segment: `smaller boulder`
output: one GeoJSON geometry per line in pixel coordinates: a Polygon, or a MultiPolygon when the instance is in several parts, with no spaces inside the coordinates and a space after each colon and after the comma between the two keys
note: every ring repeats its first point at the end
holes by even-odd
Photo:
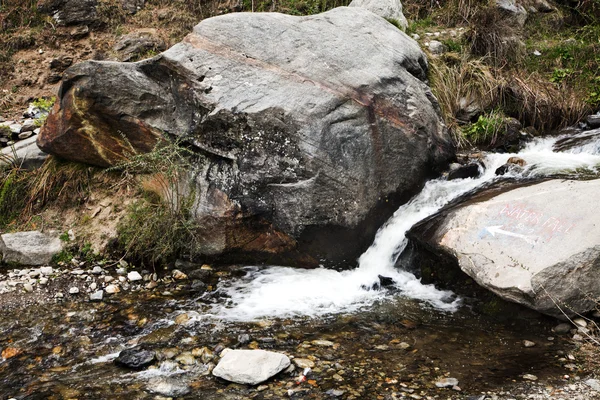
{"type": "Polygon", "coordinates": [[[243,384],[256,385],[267,380],[285,369],[290,365],[290,360],[286,355],[279,353],[262,350],[231,350],[226,352],[212,372],[214,376],[233,382],[243,384]]]}
{"type": "Polygon", "coordinates": [[[587,116],[586,121],[587,124],[589,128],[593,129],[598,128],[600,128],[600,114],[594,114],[596,115],[591,115],[587,116]]]}
{"type": "Polygon", "coordinates": [[[446,52],[447,51],[447,47],[442,43],[441,42],[436,40],[433,40],[429,43],[428,47],[431,54],[436,55],[440,55],[446,52]]]}
{"type": "Polygon", "coordinates": [[[400,0],[353,0],[349,5],[349,7],[358,7],[366,9],[386,19],[391,22],[392,21],[396,22],[399,27],[404,31],[408,28],[408,23],[403,13],[400,0]]]}
{"type": "Polygon", "coordinates": [[[154,29],[141,29],[123,36],[113,48],[116,51],[120,54],[120,61],[131,61],[138,57],[142,57],[153,52],[161,52],[166,49],[166,45],[158,36],[158,32],[154,29]]]}
{"type": "Polygon", "coordinates": [[[468,178],[475,178],[479,177],[481,173],[480,170],[480,165],[477,163],[469,163],[471,164],[463,165],[459,166],[451,170],[448,174],[447,180],[463,179],[468,178]]]}
{"type": "Polygon", "coordinates": [[[54,255],[62,251],[62,242],[57,236],[36,231],[30,231],[26,232],[8,233],[0,236],[0,254],[2,254],[2,260],[5,264],[9,262],[24,265],[43,265],[49,263],[54,255]]]}

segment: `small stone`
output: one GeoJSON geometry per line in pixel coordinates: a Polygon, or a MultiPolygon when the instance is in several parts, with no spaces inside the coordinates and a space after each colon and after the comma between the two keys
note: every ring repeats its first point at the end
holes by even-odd
{"type": "Polygon", "coordinates": [[[537,50],[536,49],[533,53],[533,55],[537,56],[541,56],[541,52],[540,52],[537,50]]]}
{"type": "Polygon", "coordinates": [[[59,292],[55,294],[55,297],[58,298],[62,298],[64,297],[63,293],[59,292]]]}
{"type": "Polygon", "coordinates": [[[96,290],[97,286],[96,282],[92,282],[89,287],[89,289],[93,291],[94,290],[96,290]]]}
{"type": "Polygon", "coordinates": [[[316,346],[329,347],[333,346],[334,344],[333,342],[326,340],[313,340],[311,343],[316,346]]]}
{"type": "Polygon", "coordinates": [[[158,285],[158,283],[156,281],[152,281],[150,282],[145,286],[147,290],[148,289],[153,289],[157,287],[158,285]]]}
{"type": "Polygon", "coordinates": [[[314,362],[308,359],[304,358],[296,358],[292,360],[294,364],[298,367],[303,369],[306,368],[314,368],[315,364],[314,362]]]}
{"type": "Polygon", "coordinates": [[[79,276],[79,275],[83,275],[84,273],[85,272],[81,269],[77,269],[72,271],[71,270],[71,274],[79,276]]]}
{"type": "Polygon", "coordinates": [[[103,291],[101,290],[99,290],[95,292],[89,295],[91,296],[89,297],[90,301],[101,301],[103,298],[103,291]]]}
{"type": "Polygon", "coordinates": [[[19,139],[22,140],[26,139],[32,136],[33,134],[33,132],[31,131],[25,131],[27,132],[20,133],[18,136],[19,139]]]}
{"type": "Polygon", "coordinates": [[[585,384],[594,390],[600,392],[600,381],[596,379],[589,379],[583,382],[585,383],[585,384]]]}
{"type": "Polygon", "coordinates": [[[92,269],[91,273],[95,275],[100,275],[103,271],[102,267],[98,266],[94,266],[92,269]]]}
{"type": "Polygon", "coordinates": [[[136,281],[143,280],[143,277],[136,271],[132,271],[127,274],[127,279],[128,277],[129,281],[136,281]]]}
{"type": "Polygon", "coordinates": [[[31,271],[30,271],[28,275],[30,276],[28,277],[34,278],[38,277],[40,275],[40,271],[39,269],[35,269],[31,271]]]}
{"type": "Polygon", "coordinates": [[[583,336],[579,335],[580,334],[576,334],[574,335],[573,335],[572,339],[577,341],[581,341],[583,340],[583,336]]]}
{"type": "Polygon", "coordinates": [[[325,394],[331,397],[341,397],[345,392],[346,391],[335,389],[331,389],[327,391],[326,390],[325,394]]]}
{"type": "Polygon", "coordinates": [[[570,324],[566,323],[561,323],[553,328],[552,331],[557,334],[563,334],[568,333],[571,329],[572,328],[570,324]]]}
{"type": "Polygon", "coordinates": [[[183,365],[192,365],[196,363],[196,361],[193,355],[189,352],[185,352],[178,355],[174,360],[183,365]]]}
{"type": "Polygon", "coordinates": [[[72,287],[69,289],[69,293],[73,295],[74,294],[78,294],[79,292],[79,288],[77,287],[72,287]]]}
{"type": "Polygon", "coordinates": [[[40,273],[47,276],[53,274],[53,268],[48,266],[45,266],[40,268],[40,273]]]}
{"type": "Polygon", "coordinates": [[[534,381],[536,381],[538,379],[537,376],[530,374],[525,374],[524,376],[523,374],[523,379],[534,381]]]}
{"type": "Polygon", "coordinates": [[[114,279],[115,278],[109,275],[105,275],[107,276],[104,276],[104,282],[107,283],[112,282],[114,279]]]}
{"type": "Polygon", "coordinates": [[[256,385],[263,382],[282,371],[290,365],[290,361],[288,357],[283,354],[261,350],[231,350],[224,354],[216,367],[212,371],[213,375],[229,381],[244,384],[256,385]]]}
{"type": "Polygon", "coordinates": [[[404,350],[406,350],[411,347],[410,344],[409,344],[405,342],[402,342],[398,344],[398,347],[404,350]]]}
{"type": "Polygon", "coordinates": [[[119,293],[120,291],[119,287],[116,285],[108,285],[105,289],[106,293],[108,294],[112,294],[119,293]]]}
{"type": "Polygon", "coordinates": [[[583,328],[587,327],[587,321],[582,318],[576,318],[572,321],[577,327],[581,327],[583,328]]]}
{"type": "Polygon", "coordinates": [[[458,385],[459,381],[455,378],[443,378],[435,382],[436,387],[441,388],[451,388],[458,385]]]}
{"type": "Polygon", "coordinates": [[[118,279],[118,281],[122,283],[127,282],[127,278],[124,276],[119,276],[118,279]]]}
{"type": "Polygon", "coordinates": [[[267,390],[270,387],[267,385],[261,385],[257,387],[256,390],[260,392],[261,391],[267,390]]]}
{"type": "Polygon", "coordinates": [[[45,278],[40,278],[39,280],[39,284],[42,285],[46,285],[48,282],[48,278],[43,277],[45,278]]]}
{"type": "Polygon", "coordinates": [[[536,344],[535,342],[527,340],[524,340],[523,342],[523,346],[527,348],[530,348],[535,346],[536,344]]]}
{"type": "Polygon", "coordinates": [[[33,290],[33,286],[29,283],[25,283],[23,286],[24,290],[27,292],[32,292],[33,290]]]}
{"type": "Polygon", "coordinates": [[[180,325],[183,324],[187,323],[190,319],[190,317],[185,313],[181,314],[179,314],[175,319],[175,323],[180,325]]]}
{"type": "Polygon", "coordinates": [[[179,280],[184,280],[188,278],[188,277],[186,274],[179,270],[173,270],[172,275],[174,279],[179,280]]]}
{"type": "Polygon", "coordinates": [[[212,270],[212,267],[210,265],[206,264],[205,264],[201,266],[201,269],[204,270],[212,270]]]}
{"type": "Polygon", "coordinates": [[[7,359],[14,357],[20,354],[21,352],[21,350],[17,348],[11,347],[7,347],[2,351],[1,356],[2,358],[7,359]]]}
{"type": "Polygon", "coordinates": [[[146,350],[138,346],[135,347],[130,349],[123,350],[114,361],[117,365],[128,368],[137,370],[142,369],[150,365],[155,362],[156,356],[154,351],[146,350]]]}

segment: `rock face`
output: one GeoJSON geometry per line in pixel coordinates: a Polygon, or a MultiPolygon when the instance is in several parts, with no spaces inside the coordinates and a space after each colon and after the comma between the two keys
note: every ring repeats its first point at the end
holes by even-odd
{"type": "Polygon", "coordinates": [[[559,304],[569,314],[585,312],[595,307],[594,298],[600,297],[600,216],[597,212],[597,197],[600,192],[600,180],[582,181],[552,180],[510,190],[504,193],[484,192],[465,203],[449,209],[413,227],[409,234],[409,238],[445,254],[449,253],[455,256],[461,269],[482,286],[492,291],[504,299],[525,305],[546,314],[559,317],[563,316],[554,303],[559,304]]]}
{"type": "Polygon", "coordinates": [[[288,357],[282,354],[263,350],[229,350],[221,359],[216,367],[212,371],[213,375],[226,380],[242,384],[256,385],[279,373],[290,365],[290,361],[288,357]]]}
{"type": "Polygon", "coordinates": [[[62,250],[62,242],[58,237],[37,231],[27,231],[29,232],[8,233],[0,236],[0,255],[2,255],[1,261],[5,263],[9,262],[24,265],[41,265],[49,263],[54,255],[58,253],[62,250]]]}
{"type": "Polygon", "coordinates": [[[402,6],[400,0],[353,0],[349,5],[349,7],[358,7],[366,9],[386,19],[396,21],[404,31],[408,27],[408,23],[403,13],[402,6]]]}
{"type": "Polygon", "coordinates": [[[111,166],[129,159],[133,154],[151,151],[163,135],[179,138],[201,157],[196,170],[189,173],[187,188],[177,192],[195,193],[195,213],[206,229],[204,255],[235,254],[279,255],[278,264],[317,264],[319,259],[354,261],[370,243],[379,225],[419,186],[430,173],[453,155],[453,147],[440,116],[438,104],[426,83],[427,61],[416,42],[386,21],[365,9],[342,7],[314,16],[296,17],[273,13],[236,13],[204,20],[180,43],[154,58],[135,63],[85,62],[66,69],[58,100],[37,141],[42,150],[65,158],[101,166],[111,166]]]}
{"type": "Polygon", "coordinates": [[[56,22],[60,25],[80,25],[93,24],[98,21],[97,6],[97,0],[42,0],[37,3],[38,11],[52,15],[56,22]]]}

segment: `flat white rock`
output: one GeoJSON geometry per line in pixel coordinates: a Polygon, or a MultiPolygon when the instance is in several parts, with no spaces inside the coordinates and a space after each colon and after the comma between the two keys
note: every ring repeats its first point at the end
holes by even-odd
{"type": "Polygon", "coordinates": [[[221,359],[213,371],[213,375],[232,382],[244,384],[256,385],[263,382],[285,369],[290,365],[290,359],[283,354],[279,353],[262,350],[229,350],[221,359]]]}

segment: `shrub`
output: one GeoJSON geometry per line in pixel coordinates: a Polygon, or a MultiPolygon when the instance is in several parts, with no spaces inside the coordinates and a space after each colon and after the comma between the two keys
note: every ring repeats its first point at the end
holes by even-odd
{"type": "Polygon", "coordinates": [[[493,144],[497,141],[498,136],[502,134],[505,127],[505,118],[499,111],[493,111],[486,115],[480,115],[477,121],[471,124],[462,131],[464,135],[472,144],[493,144]]]}

